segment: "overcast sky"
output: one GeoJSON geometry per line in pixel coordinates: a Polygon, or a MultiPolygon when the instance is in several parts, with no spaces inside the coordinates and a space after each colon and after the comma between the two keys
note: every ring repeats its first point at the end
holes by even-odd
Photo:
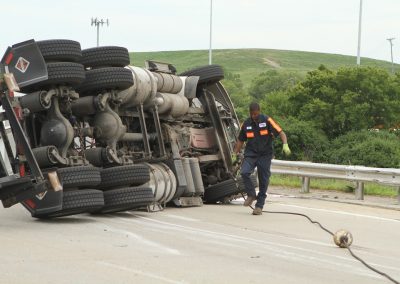
{"type": "MultiPolygon", "coordinates": [[[[2,28],[0,34],[0,51],[2,55],[7,46],[32,38],[36,40],[59,38],[73,39],[79,41],[83,48],[96,46],[96,28],[90,25],[92,16],[110,20],[110,26],[101,28],[100,35],[100,45],[118,45],[127,47],[131,51],[147,51],[209,49],[209,22],[210,0],[48,0],[0,0],[0,5],[2,28]]],[[[258,48],[313,51],[352,55],[356,55],[357,47],[359,0],[213,0],[213,47],[218,49],[227,48],[258,48]]],[[[394,43],[394,57],[396,62],[400,62],[400,0],[363,0],[363,26],[361,56],[390,60],[390,45],[386,39],[390,37],[398,38],[394,43]]]]}

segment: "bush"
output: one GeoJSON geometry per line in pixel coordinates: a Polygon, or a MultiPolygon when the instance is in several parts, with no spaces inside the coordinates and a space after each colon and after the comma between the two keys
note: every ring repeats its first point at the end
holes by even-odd
{"type": "Polygon", "coordinates": [[[249,95],[257,100],[263,99],[271,93],[279,91],[284,91],[289,89],[296,85],[301,79],[301,75],[298,73],[289,72],[273,70],[270,70],[260,74],[255,78],[254,78],[249,89],[249,95]]]}
{"type": "Polygon", "coordinates": [[[351,132],[333,140],[331,148],[327,153],[330,163],[352,165],[361,165],[369,167],[390,168],[395,168],[400,167],[400,138],[394,134],[386,131],[366,131],[351,132]]]}
{"type": "Polygon", "coordinates": [[[317,127],[321,128],[331,140],[332,139],[351,131],[359,131],[364,129],[377,128],[389,129],[399,123],[400,103],[400,76],[394,77],[384,70],[370,67],[348,68],[342,68],[337,71],[331,71],[322,66],[319,69],[308,73],[306,79],[290,90],[291,96],[289,100],[291,104],[292,115],[297,117],[302,120],[313,121],[317,127]]]}
{"type": "Polygon", "coordinates": [[[280,139],[275,139],[275,155],[277,159],[302,161],[323,162],[327,160],[326,152],[329,148],[329,142],[325,134],[319,129],[318,129],[311,123],[299,120],[292,117],[278,122],[284,130],[288,138],[288,143],[292,152],[292,156],[286,157],[282,152],[282,143],[280,139]]]}
{"type": "Polygon", "coordinates": [[[262,110],[266,113],[273,117],[288,117],[288,115],[291,111],[292,106],[289,100],[290,97],[288,92],[280,91],[276,91],[278,92],[273,92],[260,101],[260,105],[262,110]]]}

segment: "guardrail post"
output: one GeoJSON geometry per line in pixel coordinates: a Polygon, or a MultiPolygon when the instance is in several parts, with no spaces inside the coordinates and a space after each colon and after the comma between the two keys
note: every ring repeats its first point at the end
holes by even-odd
{"type": "Polygon", "coordinates": [[[397,190],[398,196],[397,194],[398,201],[399,206],[400,204],[400,185],[397,190]]]}
{"type": "Polygon", "coordinates": [[[301,193],[309,193],[310,191],[310,178],[308,177],[302,177],[302,186],[301,193]]]}
{"type": "Polygon", "coordinates": [[[364,184],[365,183],[357,181],[359,182],[356,182],[355,196],[357,200],[364,200],[364,184]]]}

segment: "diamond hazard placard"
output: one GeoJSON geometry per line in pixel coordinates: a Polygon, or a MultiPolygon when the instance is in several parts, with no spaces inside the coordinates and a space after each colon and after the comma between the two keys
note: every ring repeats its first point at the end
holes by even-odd
{"type": "Polygon", "coordinates": [[[21,72],[21,73],[25,73],[27,70],[30,64],[31,63],[24,58],[23,57],[19,57],[15,66],[15,68],[21,72]]]}

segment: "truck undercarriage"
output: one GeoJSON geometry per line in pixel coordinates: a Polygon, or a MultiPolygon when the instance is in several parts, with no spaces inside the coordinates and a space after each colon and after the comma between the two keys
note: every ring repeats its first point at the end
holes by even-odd
{"type": "Polygon", "coordinates": [[[5,112],[0,116],[0,129],[4,150],[2,155],[10,161],[12,174],[2,158],[1,165],[0,197],[5,208],[21,202],[35,218],[48,218],[83,213],[109,213],[146,207],[162,209],[168,204],[179,206],[200,206],[202,202],[215,203],[228,200],[243,191],[242,181],[234,179],[235,167],[232,163],[231,154],[236,139],[239,123],[229,96],[221,83],[223,72],[221,66],[213,65],[196,68],[177,75],[173,65],[147,60],[145,69],[131,65],[128,50],[121,47],[100,47],[81,50],[79,43],[71,40],[50,40],[36,42],[32,40],[9,47],[2,61],[5,77],[13,73],[20,88],[20,95],[3,79],[1,95],[1,102],[5,112]],[[11,130],[5,127],[9,121],[11,130]]]}

